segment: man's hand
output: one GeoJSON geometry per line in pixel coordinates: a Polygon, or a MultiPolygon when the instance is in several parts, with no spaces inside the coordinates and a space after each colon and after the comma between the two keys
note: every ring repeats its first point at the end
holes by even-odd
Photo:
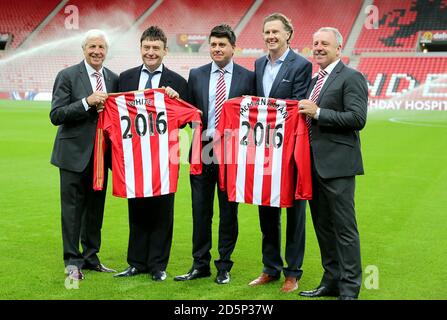
{"type": "Polygon", "coordinates": [[[104,108],[104,103],[108,96],[107,93],[98,91],[91,94],[86,100],[89,106],[93,107],[94,105],[98,113],[102,112],[104,108]]]}
{"type": "Polygon", "coordinates": [[[179,98],[179,93],[170,87],[169,86],[167,87],[162,87],[162,89],[165,89],[165,93],[171,98],[174,99],[179,98]]]}
{"type": "Polygon", "coordinates": [[[300,100],[299,103],[299,113],[304,114],[312,118],[316,118],[315,117],[318,107],[313,101],[309,100],[300,100]]]}

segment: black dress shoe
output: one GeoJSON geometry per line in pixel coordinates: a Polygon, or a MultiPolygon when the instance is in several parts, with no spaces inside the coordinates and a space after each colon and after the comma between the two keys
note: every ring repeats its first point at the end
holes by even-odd
{"type": "Polygon", "coordinates": [[[97,264],[99,265],[87,265],[82,268],[84,269],[93,270],[98,272],[115,273],[116,273],[116,270],[109,268],[108,268],[101,263],[97,264]]]}
{"type": "Polygon", "coordinates": [[[152,280],[157,281],[164,281],[167,277],[167,275],[165,271],[163,270],[159,271],[157,271],[152,274],[152,280]]]}
{"type": "Polygon", "coordinates": [[[228,271],[224,270],[219,270],[217,275],[215,281],[217,284],[226,284],[230,282],[230,275],[228,271]]]}
{"type": "Polygon", "coordinates": [[[130,266],[128,268],[123,271],[119,273],[114,275],[114,277],[129,277],[137,275],[144,272],[139,271],[136,267],[130,266]]]}
{"type": "Polygon", "coordinates": [[[342,295],[338,297],[338,300],[357,300],[357,299],[356,297],[348,296],[344,296],[342,295]]]}
{"type": "Polygon", "coordinates": [[[200,278],[207,277],[211,276],[211,272],[208,270],[191,269],[189,272],[183,275],[177,276],[173,279],[176,281],[185,281],[192,280],[200,278]]]}
{"type": "Polygon", "coordinates": [[[339,295],[339,293],[335,290],[327,289],[329,288],[322,286],[320,286],[316,288],[316,289],[308,291],[303,291],[299,293],[299,295],[305,297],[309,297],[313,298],[316,297],[333,296],[335,297],[339,295]]]}

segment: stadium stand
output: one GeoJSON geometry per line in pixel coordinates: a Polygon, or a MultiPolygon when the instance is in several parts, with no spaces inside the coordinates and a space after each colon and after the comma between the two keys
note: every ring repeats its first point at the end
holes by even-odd
{"type": "MultiPolygon", "coordinates": [[[[423,83],[443,80],[443,84],[447,78],[447,58],[443,57],[398,57],[394,58],[386,57],[366,57],[361,59],[358,68],[365,76],[368,80],[370,91],[370,97],[376,99],[390,99],[405,93],[423,83]]],[[[433,87],[424,92],[419,93],[419,98],[425,94],[426,98],[437,98],[436,93],[442,93],[438,90],[443,90],[444,98],[447,91],[447,84],[439,88],[433,87]]]]}
{"type": "Polygon", "coordinates": [[[164,30],[168,37],[175,37],[180,34],[185,34],[208,35],[210,29],[216,25],[225,23],[235,28],[246,12],[254,2],[253,0],[241,0],[237,1],[229,0],[222,0],[212,2],[208,0],[186,0],[182,1],[170,0],[165,0],[162,4],[155,9],[140,25],[141,32],[149,25],[158,25],[164,30]]]}
{"type": "Polygon", "coordinates": [[[19,1],[9,0],[2,0],[0,7],[1,8],[0,17],[0,33],[10,33],[12,36],[11,48],[17,48],[30,33],[45,19],[58,4],[61,0],[50,0],[46,1],[32,0],[23,0],[19,1]]]}
{"type": "Polygon", "coordinates": [[[415,50],[419,31],[443,30],[447,30],[447,0],[415,0],[411,1],[405,0],[375,0],[373,5],[377,6],[379,14],[379,27],[376,29],[371,29],[363,28],[362,32],[356,44],[355,54],[366,52],[382,51],[383,52],[398,51],[402,52],[415,50]]]}
{"type": "Polygon", "coordinates": [[[104,28],[109,29],[113,27],[121,31],[127,31],[139,16],[140,17],[156,0],[140,1],[129,1],[125,2],[118,0],[105,1],[99,0],[69,0],[67,3],[39,33],[33,41],[38,44],[46,42],[56,38],[64,38],[81,34],[90,29],[95,28],[104,28]],[[73,6],[79,11],[78,28],[70,27],[77,24],[70,18],[73,9],[69,6],[73,6]]]}

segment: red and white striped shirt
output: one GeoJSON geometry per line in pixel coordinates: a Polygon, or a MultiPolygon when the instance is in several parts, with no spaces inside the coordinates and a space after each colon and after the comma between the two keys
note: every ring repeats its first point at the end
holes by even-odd
{"type": "Polygon", "coordinates": [[[277,207],[292,207],[294,199],[311,199],[312,193],[310,150],[308,131],[305,117],[298,113],[298,101],[256,97],[247,97],[229,99],[224,105],[215,140],[215,153],[219,162],[219,189],[227,191],[229,200],[238,202],[277,207]]]}
{"type": "Polygon", "coordinates": [[[194,130],[193,137],[193,156],[190,169],[192,174],[200,174],[202,169],[200,158],[201,143],[200,138],[202,124],[200,110],[181,100],[172,99],[165,95],[163,89],[148,89],[150,90],[114,94],[110,95],[106,101],[104,110],[99,116],[97,128],[94,155],[94,189],[99,191],[103,189],[104,154],[107,147],[111,144],[113,185],[113,195],[120,197],[130,198],[151,197],[176,192],[178,179],[179,165],[178,150],[179,146],[178,129],[191,121],[200,130],[194,130]]]}

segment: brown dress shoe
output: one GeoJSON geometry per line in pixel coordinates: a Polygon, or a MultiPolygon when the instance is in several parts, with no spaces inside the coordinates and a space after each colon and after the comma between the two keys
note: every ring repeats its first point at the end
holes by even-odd
{"type": "Polygon", "coordinates": [[[274,277],[265,273],[261,273],[261,275],[260,276],[249,283],[249,286],[252,286],[263,285],[273,281],[277,281],[279,279],[278,277],[274,277]]]}
{"type": "Polygon", "coordinates": [[[298,282],[296,278],[294,277],[287,277],[286,276],[285,281],[281,289],[282,292],[287,293],[294,291],[298,289],[298,282]]]}

